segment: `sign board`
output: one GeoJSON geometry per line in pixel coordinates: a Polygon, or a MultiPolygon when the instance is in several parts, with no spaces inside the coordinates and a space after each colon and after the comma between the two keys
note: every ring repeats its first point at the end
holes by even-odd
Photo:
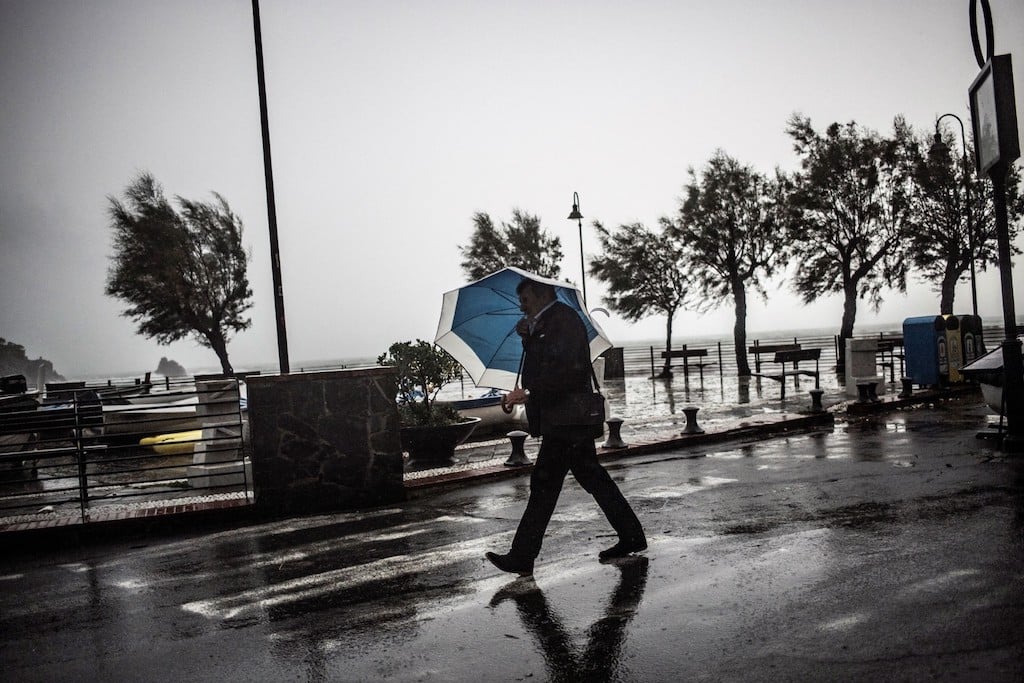
{"type": "Polygon", "coordinates": [[[980,175],[990,174],[995,169],[1004,169],[1020,156],[1011,59],[1011,55],[995,55],[985,65],[969,88],[972,125],[974,135],[976,171],[980,175]]]}

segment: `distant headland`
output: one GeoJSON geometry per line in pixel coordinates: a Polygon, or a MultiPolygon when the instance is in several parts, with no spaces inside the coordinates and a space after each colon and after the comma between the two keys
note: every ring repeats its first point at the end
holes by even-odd
{"type": "Polygon", "coordinates": [[[0,338],[0,376],[19,375],[24,375],[28,383],[34,385],[40,381],[44,384],[50,382],[62,382],[66,379],[54,370],[52,362],[43,358],[30,359],[26,356],[24,347],[0,338]]]}

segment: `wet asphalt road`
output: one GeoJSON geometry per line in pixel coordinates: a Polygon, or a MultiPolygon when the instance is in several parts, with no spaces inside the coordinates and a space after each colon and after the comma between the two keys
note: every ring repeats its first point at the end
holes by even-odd
{"type": "Polygon", "coordinates": [[[974,435],[985,423],[985,408],[952,404],[838,424],[830,431],[610,461],[609,467],[648,529],[650,548],[644,555],[615,564],[599,564],[595,554],[615,540],[592,500],[569,478],[532,580],[503,576],[481,558],[487,549],[505,550],[527,496],[527,478],[480,484],[383,509],[105,542],[42,552],[21,550],[0,560],[0,663],[5,681],[224,681],[501,681],[588,680],[654,681],[925,680],[1016,681],[1024,679],[1024,461],[1005,457],[974,435]]]}

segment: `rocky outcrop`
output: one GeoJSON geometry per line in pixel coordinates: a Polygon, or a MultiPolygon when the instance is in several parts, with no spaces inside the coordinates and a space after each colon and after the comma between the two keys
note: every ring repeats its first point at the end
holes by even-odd
{"type": "Polygon", "coordinates": [[[155,373],[168,377],[177,377],[184,376],[188,374],[185,368],[175,361],[167,359],[166,357],[161,357],[156,370],[155,373]]]}

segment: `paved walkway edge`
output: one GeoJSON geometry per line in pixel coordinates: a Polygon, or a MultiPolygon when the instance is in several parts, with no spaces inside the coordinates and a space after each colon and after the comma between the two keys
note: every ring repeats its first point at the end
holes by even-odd
{"type": "MultiPolygon", "coordinates": [[[[629,444],[620,448],[598,448],[598,458],[604,460],[687,449],[724,441],[782,433],[790,433],[833,426],[835,418],[832,413],[822,412],[809,414],[771,414],[741,422],[735,427],[718,431],[695,434],[683,434],[677,431],[667,434],[659,434],[653,439],[629,444]]],[[[482,480],[520,476],[532,472],[532,464],[513,466],[497,465],[441,474],[407,481],[404,488],[411,499],[431,494],[440,489],[482,480]]],[[[699,453],[688,457],[701,457],[699,453]]]]}

